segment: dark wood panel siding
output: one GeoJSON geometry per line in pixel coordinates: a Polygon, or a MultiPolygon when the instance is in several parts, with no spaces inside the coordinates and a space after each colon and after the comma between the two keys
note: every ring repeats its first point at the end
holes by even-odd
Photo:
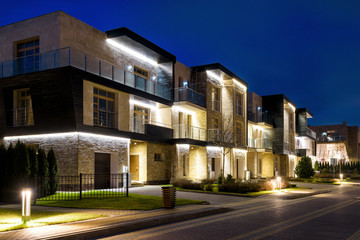
{"type": "Polygon", "coordinates": [[[70,69],[66,68],[57,69],[21,75],[8,78],[0,79],[1,83],[0,90],[1,94],[0,109],[2,115],[8,116],[5,122],[3,116],[0,121],[0,132],[1,136],[32,134],[74,131],[76,128],[76,123],[71,84],[70,69]],[[13,108],[13,89],[30,88],[34,117],[34,126],[22,127],[10,127],[11,111],[13,108]]]}

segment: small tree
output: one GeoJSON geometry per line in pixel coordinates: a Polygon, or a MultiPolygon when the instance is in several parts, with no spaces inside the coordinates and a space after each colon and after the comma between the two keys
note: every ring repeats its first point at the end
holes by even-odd
{"type": "Polygon", "coordinates": [[[14,166],[14,177],[16,177],[18,181],[19,179],[17,178],[21,178],[23,181],[24,179],[24,178],[28,177],[30,173],[30,169],[29,158],[26,146],[25,144],[18,141],[14,149],[14,160],[13,158],[14,166]]]}
{"type": "Polygon", "coordinates": [[[49,166],[49,173],[50,187],[49,185],[50,190],[50,194],[54,194],[56,192],[58,185],[58,175],[57,162],[55,154],[52,148],[48,151],[47,159],[49,166]]]}
{"type": "Polygon", "coordinates": [[[319,171],[319,165],[318,161],[315,161],[315,171],[319,171]]]}
{"type": "Polygon", "coordinates": [[[38,189],[40,192],[38,197],[46,196],[49,192],[49,183],[48,179],[49,175],[48,162],[46,156],[46,154],[44,150],[40,148],[38,151],[38,170],[37,174],[38,178],[38,189]]]}
{"type": "Polygon", "coordinates": [[[37,155],[36,151],[34,147],[29,147],[28,150],[30,166],[30,177],[34,177],[37,176],[38,168],[38,162],[37,155]]]}
{"type": "Polygon", "coordinates": [[[295,173],[296,173],[298,177],[303,178],[309,178],[313,176],[314,174],[314,170],[312,167],[311,158],[307,157],[302,157],[298,164],[297,165],[295,169],[295,173]]]}

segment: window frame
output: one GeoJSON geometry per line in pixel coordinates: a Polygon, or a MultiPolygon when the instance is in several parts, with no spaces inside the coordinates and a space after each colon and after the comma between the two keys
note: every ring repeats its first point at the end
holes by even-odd
{"type": "Polygon", "coordinates": [[[94,87],[93,90],[93,125],[102,127],[113,128],[115,127],[115,108],[116,110],[115,103],[116,94],[113,92],[102,89],[103,88],[94,87]],[[105,100],[106,104],[106,111],[100,110],[99,104],[100,106],[100,99],[105,100]],[[105,112],[105,123],[103,126],[101,123],[100,112],[105,112]],[[112,111],[109,111],[109,102],[113,103],[112,104],[112,111]],[[104,91],[106,96],[101,95],[99,91],[104,91]],[[113,95],[113,97],[109,97],[109,93],[113,95]],[[94,91],[97,90],[97,93],[94,91]],[[96,101],[95,103],[95,99],[96,97],[96,101]],[[97,106],[96,108],[94,107],[97,106]]]}

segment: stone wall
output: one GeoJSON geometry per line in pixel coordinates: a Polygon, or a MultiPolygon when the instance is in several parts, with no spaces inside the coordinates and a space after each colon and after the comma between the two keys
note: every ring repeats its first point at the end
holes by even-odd
{"type": "Polygon", "coordinates": [[[147,145],[147,183],[153,184],[165,182],[169,182],[172,174],[171,169],[172,171],[172,165],[174,161],[175,157],[175,145],[170,145],[150,143],[150,141],[147,145]],[[154,155],[158,153],[161,154],[161,161],[154,161],[154,155]]]}
{"type": "Polygon", "coordinates": [[[58,164],[58,169],[59,175],[78,175],[79,171],[78,156],[79,147],[78,146],[79,139],[77,134],[73,133],[68,134],[52,134],[33,136],[15,138],[7,138],[4,142],[7,148],[11,142],[14,147],[18,140],[26,144],[37,145],[42,148],[47,152],[53,147],[57,160],[58,164]]]}
{"type": "Polygon", "coordinates": [[[19,22],[4,26],[0,27],[0,61],[12,60],[15,56],[15,43],[29,38],[38,37],[40,42],[40,52],[46,52],[58,49],[60,48],[60,41],[59,37],[60,31],[60,11],[51,13],[19,22]]]}
{"type": "Polygon", "coordinates": [[[262,170],[261,177],[273,177],[274,175],[274,155],[271,153],[263,153],[262,156],[262,170]]]}
{"type": "Polygon", "coordinates": [[[195,146],[191,146],[190,148],[189,155],[189,177],[190,179],[199,180],[207,178],[207,164],[206,160],[207,158],[206,147],[195,146]]]}
{"type": "Polygon", "coordinates": [[[188,178],[189,178],[189,153],[190,145],[186,144],[177,144],[176,147],[176,160],[173,166],[173,179],[188,178]],[[183,162],[185,159],[185,168],[184,170],[183,162]]]}

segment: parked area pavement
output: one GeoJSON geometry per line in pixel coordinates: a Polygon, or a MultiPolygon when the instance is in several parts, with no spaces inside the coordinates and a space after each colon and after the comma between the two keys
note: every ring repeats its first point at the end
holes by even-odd
{"type": "MultiPolygon", "coordinates": [[[[271,202],[294,201],[296,200],[286,200],[285,196],[293,196],[297,195],[303,197],[319,192],[330,191],[337,191],[340,187],[335,185],[296,183],[300,187],[311,187],[314,189],[305,189],[290,193],[281,192],[269,195],[265,195],[255,198],[247,198],[235,196],[228,196],[212,194],[206,194],[191,192],[185,192],[177,191],[177,198],[181,198],[197,200],[207,200],[211,205],[192,205],[177,207],[174,209],[161,209],[148,211],[128,210],[105,210],[64,208],[37,206],[32,206],[32,210],[50,212],[69,212],[96,213],[109,216],[101,218],[76,222],[10,231],[0,233],[0,239],[70,239],[95,238],[103,236],[122,233],[176,222],[238,210],[251,212],[257,206],[268,206],[271,202]]],[[[161,195],[161,190],[160,186],[145,186],[132,188],[128,192],[146,195],[161,195]]],[[[0,208],[7,208],[18,209],[22,206],[17,205],[0,205],[0,208]]]]}

